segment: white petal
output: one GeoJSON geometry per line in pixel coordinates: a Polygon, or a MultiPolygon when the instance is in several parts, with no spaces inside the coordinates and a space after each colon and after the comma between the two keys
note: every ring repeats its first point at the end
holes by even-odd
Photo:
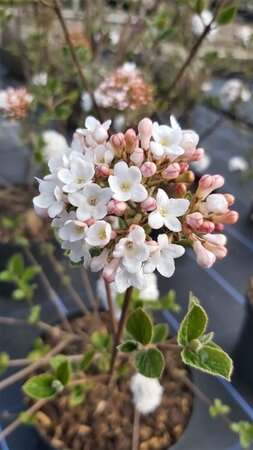
{"type": "Polygon", "coordinates": [[[160,274],[166,277],[171,277],[173,274],[175,270],[175,264],[173,258],[168,257],[166,258],[161,257],[160,261],[157,266],[157,269],[160,274]]]}
{"type": "Polygon", "coordinates": [[[119,269],[119,270],[116,274],[115,281],[117,290],[119,293],[123,293],[129,286],[128,277],[128,273],[127,271],[123,269],[119,269]]]}
{"type": "Polygon", "coordinates": [[[180,221],[175,217],[171,215],[169,215],[165,218],[164,222],[166,226],[169,230],[177,232],[181,231],[182,227],[180,221]]]}
{"type": "Polygon", "coordinates": [[[131,190],[131,199],[136,202],[141,202],[145,200],[147,198],[148,194],[144,186],[140,184],[136,184],[138,185],[134,185],[131,190]]]}
{"type": "Polygon", "coordinates": [[[170,200],[169,198],[168,206],[170,214],[175,215],[173,216],[179,217],[183,215],[187,210],[189,207],[190,202],[186,199],[175,199],[171,198],[170,200]]]}
{"type": "Polygon", "coordinates": [[[160,143],[153,141],[150,142],[150,147],[151,153],[157,156],[163,156],[165,152],[164,149],[164,148],[160,143]]]}
{"type": "Polygon", "coordinates": [[[125,161],[121,161],[117,163],[116,163],[114,167],[114,176],[115,176],[121,180],[123,181],[126,177],[128,173],[128,166],[125,161]]]}
{"type": "Polygon", "coordinates": [[[169,244],[167,248],[167,251],[170,256],[175,259],[176,258],[181,257],[185,252],[185,248],[183,246],[175,244],[169,244]]]}
{"type": "Polygon", "coordinates": [[[151,212],[148,217],[148,223],[150,227],[154,229],[158,229],[162,227],[164,224],[164,220],[163,218],[157,210],[151,212]]]}
{"type": "Polygon", "coordinates": [[[164,190],[159,188],[157,194],[156,200],[158,209],[162,207],[167,207],[168,201],[169,200],[168,196],[164,190]]]}
{"type": "Polygon", "coordinates": [[[110,175],[108,179],[108,182],[111,189],[114,193],[117,192],[121,191],[120,186],[120,181],[117,176],[110,175]]]}
{"type": "Polygon", "coordinates": [[[63,202],[54,202],[48,209],[48,213],[49,217],[53,218],[57,215],[60,214],[64,206],[63,202]]]}
{"type": "Polygon", "coordinates": [[[117,191],[119,192],[114,193],[113,195],[113,199],[121,201],[125,201],[130,200],[131,196],[131,191],[125,192],[117,191]]]}
{"type": "Polygon", "coordinates": [[[85,127],[89,130],[93,131],[99,124],[100,126],[100,122],[92,116],[88,116],[85,121],[85,127]]]}

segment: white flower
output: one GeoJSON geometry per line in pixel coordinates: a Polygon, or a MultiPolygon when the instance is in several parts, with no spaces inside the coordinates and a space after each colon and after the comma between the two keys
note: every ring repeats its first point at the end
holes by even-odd
{"type": "Polygon", "coordinates": [[[122,238],[115,247],[113,254],[114,258],[122,258],[122,264],[127,271],[131,273],[137,272],[141,269],[142,263],[148,259],[149,255],[149,249],[145,241],[146,237],[146,233],[142,227],[138,226],[134,230],[130,232],[126,238],[122,238]]]}
{"type": "Polygon", "coordinates": [[[206,81],[202,83],[201,88],[202,92],[206,92],[210,91],[213,87],[213,83],[209,81],[206,81]]]}
{"type": "Polygon", "coordinates": [[[99,247],[103,247],[108,244],[110,240],[111,234],[112,229],[110,224],[104,221],[97,221],[96,223],[90,226],[86,232],[86,237],[85,239],[88,244],[92,246],[99,247]]]}
{"type": "Polygon", "coordinates": [[[0,91],[0,109],[6,109],[7,103],[7,92],[5,90],[1,90],[3,91],[0,91]]]}
{"type": "Polygon", "coordinates": [[[242,157],[240,156],[235,156],[231,158],[230,158],[228,163],[228,167],[231,172],[236,171],[240,171],[244,172],[244,171],[248,170],[249,166],[248,162],[242,157]]]}
{"type": "Polygon", "coordinates": [[[110,164],[114,158],[114,152],[110,144],[108,145],[99,145],[93,149],[93,160],[95,165],[110,165],[110,164]]]}
{"type": "Polygon", "coordinates": [[[193,169],[197,172],[202,172],[206,170],[210,165],[211,164],[211,160],[210,156],[205,153],[201,159],[192,163],[191,164],[193,169]]]}
{"type": "Polygon", "coordinates": [[[77,207],[76,214],[78,220],[86,221],[92,218],[96,219],[100,219],[104,218],[107,214],[107,205],[111,199],[112,193],[111,188],[101,188],[98,184],[92,183],[84,187],[83,192],[70,193],[68,197],[70,203],[77,207]]]}
{"type": "Polygon", "coordinates": [[[58,232],[58,236],[63,240],[68,240],[66,241],[73,242],[78,241],[84,238],[85,236],[85,230],[87,226],[85,223],[75,220],[71,219],[66,221],[64,225],[60,228],[58,232]]]}
{"type": "Polygon", "coordinates": [[[147,282],[144,272],[143,274],[143,270],[139,270],[139,272],[135,273],[129,272],[124,268],[123,267],[119,267],[116,274],[115,281],[116,287],[118,292],[121,293],[125,292],[128,287],[132,286],[140,290],[144,290],[147,286],[147,282]]]}
{"type": "Polygon", "coordinates": [[[84,160],[78,157],[73,157],[75,158],[71,159],[69,169],[64,168],[59,170],[58,174],[58,178],[61,180],[64,185],[63,187],[63,191],[69,193],[75,192],[83,188],[86,184],[90,183],[95,173],[94,165],[89,161],[84,160]]]}
{"type": "Polygon", "coordinates": [[[104,248],[100,255],[92,257],[90,264],[90,267],[91,271],[96,272],[97,272],[103,269],[105,266],[107,262],[107,258],[109,253],[109,249],[105,248],[104,248]]]}
{"type": "Polygon", "coordinates": [[[206,199],[206,203],[207,211],[210,212],[214,212],[216,213],[221,212],[225,212],[228,208],[228,203],[224,195],[220,194],[210,194],[206,199]]]}
{"type": "Polygon", "coordinates": [[[184,153],[184,149],[180,145],[182,138],[182,131],[180,127],[176,121],[172,115],[170,119],[171,127],[164,125],[160,125],[154,121],[152,133],[154,140],[150,142],[150,147],[151,153],[157,157],[161,157],[167,154],[172,161],[184,153]]]}
{"type": "Polygon", "coordinates": [[[141,202],[146,199],[148,195],[146,190],[141,183],[142,176],[140,171],[136,166],[129,167],[124,161],[120,161],[114,165],[114,175],[110,175],[108,179],[109,185],[113,192],[113,198],[117,200],[123,201],[132,200],[135,202],[141,202]]]}
{"type": "Polygon", "coordinates": [[[46,162],[50,160],[48,159],[54,158],[60,158],[64,149],[68,148],[68,144],[66,138],[61,134],[54,130],[46,130],[42,133],[42,137],[44,142],[43,148],[42,150],[44,159],[46,162]]]}
{"type": "Polygon", "coordinates": [[[157,277],[155,273],[147,273],[149,274],[145,274],[145,276],[147,283],[147,287],[140,291],[140,298],[143,300],[158,300],[160,293],[158,289],[157,277]]]}
{"type": "Polygon", "coordinates": [[[57,182],[56,178],[52,175],[48,175],[42,180],[37,179],[39,182],[39,186],[38,188],[40,193],[41,194],[33,198],[33,202],[35,207],[44,209],[48,211],[49,217],[53,218],[57,215],[61,213],[64,207],[64,203],[65,197],[63,192],[61,188],[57,186],[57,182]]]}
{"type": "Polygon", "coordinates": [[[234,34],[237,39],[246,47],[250,45],[253,34],[252,28],[248,26],[242,26],[234,34]]]}
{"type": "Polygon", "coordinates": [[[109,128],[111,124],[111,120],[106,121],[102,124],[96,119],[92,116],[88,116],[85,121],[85,129],[77,129],[77,133],[84,135],[86,137],[86,141],[88,146],[94,147],[98,144],[101,144],[105,142],[108,137],[108,133],[107,131],[109,128]]]}
{"type": "Polygon", "coordinates": [[[92,109],[93,105],[93,101],[91,96],[87,91],[83,91],[81,95],[81,106],[84,112],[88,112],[92,109]]]}
{"type": "MultiPolygon", "coordinates": [[[[194,34],[198,36],[202,34],[206,26],[210,24],[213,18],[213,14],[208,10],[203,10],[200,15],[195,13],[192,17],[192,30],[194,34]]],[[[212,40],[217,32],[217,25],[215,21],[211,26],[211,30],[208,34],[208,36],[207,36],[209,40],[212,40]]]]}
{"type": "Polygon", "coordinates": [[[163,388],[157,378],[148,378],[138,373],[131,378],[131,389],[133,396],[133,401],[136,408],[140,413],[144,414],[148,414],[154,411],[160,404],[162,400],[163,388]]]}
{"type": "Polygon", "coordinates": [[[80,240],[82,241],[77,241],[73,242],[65,241],[61,244],[61,248],[66,250],[69,252],[68,255],[71,261],[77,263],[81,261],[83,259],[84,266],[87,267],[91,259],[91,255],[90,255],[88,247],[84,240],[80,240]]]}
{"type": "Polygon", "coordinates": [[[223,100],[228,103],[232,103],[239,99],[245,102],[249,101],[251,97],[251,93],[241,80],[235,78],[227,81],[223,86],[220,91],[220,94],[223,100]]]}
{"type": "Polygon", "coordinates": [[[166,234],[161,234],[158,236],[158,240],[159,248],[155,253],[151,255],[149,259],[144,265],[144,272],[148,273],[153,272],[156,268],[160,274],[166,277],[171,277],[175,270],[175,264],[174,259],[182,256],[185,252],[184,246],[169,243],[168,238],[166,234]]]}
{"type": "Polygon", "coordinates": [[[32,84],[35,86],[46,86],[48,82],[48,74],[45,72],[40,72],[42,73],[35,74],[32,78],[32,84]]]}
{"type": "Polygon", "coordinates": [[[164,190],[158,189],[156,200],[157,204],[157,208],[149,214],[148,221],[150,227],[154,229],[158,229],[165,225],[169,230],[177,232],[181,231],[181,222],[176,218],[183,215],[187,210],[189,206],[189,201],[186,199],[177,199],[171,198],[170,200],[164,190]]]}

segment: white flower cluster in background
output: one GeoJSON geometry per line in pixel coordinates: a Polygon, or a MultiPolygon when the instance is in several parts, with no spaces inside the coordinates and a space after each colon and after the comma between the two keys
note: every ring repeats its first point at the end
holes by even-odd
{"type": "Polygon", "coordinates": [[[229,104],[233,103],[238,100],[245,102],[249,101],[251,98],[251,93],[250,91],[241,80],[234,78],[229,80],[223,85],[223,86],[220,91],[220,95],[222,100],[226,103],[229,104]]]}
{"type": "Polygon", "coordinates": [[[148,275],[156,271],[165,277],[171,277],[175,270],[175,260],[184,254],[186,245],[191,245],[196,254],[198,264],[207,268],[226,255],[225,236],[212,233],[223,230],[223,223],[235,223],[238,216],[236,212],[228,209],[235,199],[229,194],[212,194],[212,191],[223,186],[224,180],[220,175],[205,175],[200,179],[196,193],[187,190],[194,179],[194,173],[188,168],[191,162],[200,160],[204,154],[204,149],[197,148],[198,136],[193,130],[182,130],[173,116],[170,125],[161,125],[146,118],[139,121],[137,134],[132,128],[123,133],[110,134],[110,120],[102,123],[90,116],[85,120],[85,129],[79,129],[75,132],[71,146],[63,148],[59,144],[59,152],[47,162],[50,173],[39,181],[39,195],[33,199],[36,212],[50,217],[62,246],[72,262],[81,264],[95,272],[102,271],[103,278],[110,283],[115,283],[117,292],[124,292],[130,285],[140,290],[149,289],[148,275]]]}
{"type": "MultiPolygon", "coordinates": [[[[205,27],[211,23],[213,19],[213,15],[211,11],[206,9],[201,12],[201,14],[195,14],[192,16],[191,23],[192,32],[196,35],[199,36],[204,32],[205,27]]],[[[217,23],[213,22],[211,26],[211,29],[207,37],[210,42],[214,38],[218,30],[217,23]]]]}
{"type": "Polygon", "coordinates": [[[54,130],[45,130],[42,134],[43,141],[44,143],[42,151],[45,162],[49,162],[49,159],[59,157],[61,154],[62,150],[64,150],[68,145],[66,138],[60,133],[54,130]]]}
{"type": "Polygon", "coordinates": [[[148,378],[138,373],[134,375],[131,379],[131,389],[133,396],[133,402],[137,410],[141,413],[145,415],[150,413],[154,411],[160,404],[162,400],[163,388],[157,378],[148,378]]]}

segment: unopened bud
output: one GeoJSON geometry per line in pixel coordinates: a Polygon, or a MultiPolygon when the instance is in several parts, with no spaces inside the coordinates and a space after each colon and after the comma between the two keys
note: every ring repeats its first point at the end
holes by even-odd
{"type": "Polygon", "coordinates": [[[124,134],[122,133],[118,133],[113,135],[110,137],[110,142],[114,150],[117,157],[121,157],[123,150],[125,147],[125,143],[124,134]]]}
{"type": "Polygon", "coordinates": [[[212,222],[205,219],[199,228],[199,231],[202,233],[212,233],[210,232],[214,231],[215,227],[214,223],[212,223],[212,222]]]}
{"type": "Polygon", "coordinates": [[[131,153],[130,160],[138,167],[140,167],[143,162],[144,158],[144,152],[142,148],[137,148],[131,153]]]}
{"type": "Polygon", "coordinates": [[[120,262],[120,258],[113,258],[110,263],[105,266],[102,273],[103,278],[109,283],[113,282],[115,280],[116,272],[119,266],[120,262]]]}
{"type": "Polygon", "coordinates": [[[194,173],[191,171],[187,171],[183,173],[178,176],[175,181],[178,182],[192,183],[194,181],[195,177],[194,173]]]}
{"type": "Polygon", "coordinates": [[[93,132],[93,137],[98,144],[102,144],[103,143],[107,140],[108,136],[108,132],[107,131],[102,125],[98,125],[93,132]]]}
{"type": "Polygon", "coordinates": [[[213,267],[212,266],[216,260],[216,258],[214,254],[208,250],[203,247],[200,241],[196,240],[193,244],[193,249],[196,255],[196,260],[198,265],[199,265],[203,268],[207,269],[211,267],[213,267]]]}
{"type": "Polygon", "coordinates": [[[186,223],[191,227],[194,229],[197,229],[202,225],[203,221],[203,217],[201,213],[197,212],[191,214],[188,214],[186,217],[186,223]]]}
{"type": "Polygon", "coordinates": [[[226,199],[226,200],[228,204],[228,206],[232,206],[233,205],[235,201],[235,197],[231,194],[229,193],[225,193],[227,194],[223,194],[226,199]]]}
{"type": "Polygon", "coordinates": [[[152,134],[152,130],[153,124],[151,120],[147,118],[143,118],[139,123],[138,127],[138,131],[140,136],[141,142],[141,147],[145,150],[149,148],[149,145],[152,134]]]}
{"type": "Polygon", "coordinates": [[[124,137],[126,145],[125,149],[128,154],[131,154],[134,150],[136,148],[137,138],[135,131],[132,129],[128,129],[125,134],[124,137]]]}
{"type": "Polygon", "coordinates": [[[185,184],[183,183],[177,183],[175,186],[173,192],[174,190],[174,196],[177,198],[184,198],[187,192],[187,189],[185,184]]]}
{"type": "Polygon", "coordinates": [[[113,200],[110,201],[107,206],[108,212],[110,214],[114,214],[118,216],[122,216],[124,213],[127,207],[127,205],[126,203],[122,201],[118,201],[113,199],[113,200]]]}
{"type": "Polygon", "coordinates": [[[173,163],[169,165],[164,169],[162,173],[162,177],[167,180],[171,180],[177,178],[180,173],[180,165],[177,163],[173,163]]]}
{"type": "Polygon", "coordinates": [[[102,166],[97,166],[95,170],[96,172],[96,174],[99,178],[106,179],[110,176],[109,175],[113,174],[113,171],[109,167],[105,165],[100,165],[102,166]]]}
{"type": "Polygon", "coordinates": [[[199,181],[197,190],[195,195],[199,198],[204,199],[214,190],[219,188],[223,186],[224,182],[225,181],[223,177],[219,175],[211,175],[207,174],[203,176],[202,176],[199,181]]]}
{"type": "Polygon", "coordinates": [[[222,214],[214,215],[213,218],[214,223],[219,224],[217,223],[226,224],[235,224],[237,221],[239,216],[237,212],[235,211],[227,211],[226,213],[222,214]]]}
{"type": "Polygon", "coordinates": [[[150,161],[146,161],[140,168],[141,172],[143,177],[147,177],[147,178],[152,176],[156,173],[157,167],[155,163],[150,161]]]}
{"type": "Polygon", "coordinates": [[[156,208],[156,200],[152,197],[150,196],[145,199],[145,200],[141,202],[141,208],[145,211],[147,212],[152,211],[156,208]]]}

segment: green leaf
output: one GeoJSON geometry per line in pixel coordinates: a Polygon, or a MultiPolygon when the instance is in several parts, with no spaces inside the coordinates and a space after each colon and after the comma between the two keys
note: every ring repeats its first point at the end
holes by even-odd
{"type": "Polygon", "coordinates": [[[71,365],[68,359],[65,356],[65,359],[57,368],[55,372],[55,374],[57,378],[57,380],[59,380],[63,386],[67,385],[70,379],[72,374],[72,370],[71,365]]]}
{"type": "Polygon", "coordinates": [[[147,377],[153,378],[157,378],[161,376],[165,366],[164,357],[161,351],[155,348],[150,348],[148,349],[139,351],[136,355],[135,360],[135,364],[137,369],[139,373],[147,377]]]}
{"type": "Polygon", "coordinates": [[[206,7],[206,0],[196,0],[195,4],[194,9],[197,14],[201,14],[202,12],[206,7]]]}
{"type": "Polygon", "coordinates": [[[213,403],[209,408],[209,413],[212,418],[214,418],[220,415],[224,415],[229,414],[230,411],[230,407],[224,404],[223,404],[221,400],[216,398],[213,403]]]}
{"type": "Polygon", "coordinates": [[[200,370],[208,373],[213,375],[217,375],[226,379],[230,381],[233,368],[233,363],[231,359],[223,350],[207,345],[203,345],[197,352],[189,348],[185,348],[181,353],[182,359],[184,363],[200,370]]]}
{"type": "Polygon", "coordinates": [[[207,316],[203,308],[199,304],[193,303],[193,299],[190,308],[188,312],[181,323],[178,334],[178,341],[179,345],[185,346],[186,345],[193,340],[201,336],[204,332],[206,328],[208,320],[207,316]]]}
{"type": "Polygon", "coordinates": [[[77,406],[83,404],[86,398],[86,391],[84,386],[80,385],[76,385],[71,388],[71,391],[69,401],[70,406],[77,406]]]}
{"type": "Polygon", "coordinates": [[[10,272],[20,278],[22,277],[25,267],[24,259],[21,253],[15,253],[9,260],[7,266],[10,272]]]}
{"type": "Polygon", "coordinates": [[[55,112],[56,116],[59,120],[64,120],[68,118],[71,113],[71,109],[69,105],[62,105],[58,107],[55,112]]]}
{"type": "Polygon", "coordinates": [[[26,295],[25,296],[25,291],[19,288],[17,289],[16,289],[12,292],[12,296],[14,300],[18,300],[16,301],[22,300],[24,299],[26,295]]]}
{"type": "Polygon", "coordinates": [[[50,363],[51,366],[55,372],[56,372],[58,368],[59,368],[61,364],[67,360],[66,356],[63,354],[57,354],[57,355],[51,358],[50,363]]]}
{"type": "Polygon", "coordinates": [[[230,424],[230,429],[235,433],[239,434],[240,443],[243,448],[250,448],[250,446],[253,441],[253,424],[252,424],[247,421],[238,421],[240,422],[230,424]]]}
{"type": "Polygon", "coordinates": [[[26,282],[31,280],[40,272],[40,268],[37,266],[30,266],[26,268],[22,277],[22,280],[26,281],[26,282]]]}
{"type": "Polygon", "coordinates": [[[19,415],[19,419],[22,424],[29,425],[33,425],[33,427],[36,423],[36,419],[35,415],[29,413],[25,411],[22,411],[19,415]]]}
{"type": "Polygon", "coordinates": [[[236,6],[233,6],[226,8],[220,12],[220,13],[218,16],[217,21],[219,25],[225,25],[232,21],[235,17],[237,10],[236,6]]]}
{"type": "Polygon", "coordinates": [[[96,331],[97,332],[93,332],[91,336],[91,341],[95,348],[96,348],[99,350],[103,350],[108,349],[111,343],[111,336],[107,333],[96,331]]]}
{"type": "Polygon", "coordinates": [[[0,352],[0,374],[4,373],[8,366],[9,360],[9,356],[6,352],[2,352],[1,354],[0,352]]]}
{"type": "Polygon", "coordinates": [[[169,331],[169,327],[167,323],[163,323],[165,324],[157,324],[153,326],[153,330],[152,341],[153,343],[157,343],[162,341],[166,339],[168,337],[169,331]]]}
{"type": "Polygon", "coordinates": [[[41,306],[39,305],[34,305],[31,309],[29,314],[27,320],[29,324],[37,324],[40,319],[41,310],[41,306]]]}
{"type": "Polygon", "coordinates": [[[88,351],[84,353],[83,358],[80,364],[80,366],[81,370],[85,371],[89,366],[90,365],[95,354],[95,351],[88,351]]]}
{"type": "Polygon", "coordinates": [[[152,335],[152,323],[150,318],[147,313],[144,312],[142,308],[138,308],[132,312],[129,316],[126,323],[126,329],[133,339],[142,344],[147,345],[151,341],[152,335]]]}
{"type": "Polygon", "coordinates": [[[58,390],[54,382],[57,381],[54,375],[46,373],[44,374],[36,375],[26,381],[22,388],[25,394],[34,399],[42,399],[53,398],[57,394],[58,390]]]}
{"type": "Polygon", "coordinates": [[[131,340],[127,340],[118,346],[118,349],[122,352],[127,352],[125,353],[131,352],[137,350],[138,346],[138,343],[135,341],[131,340]]]}
{"type": "Polygon", "coordinates": [[[7,282],[12,280],[12,274],[7,270],[3,270],[5,271],[0,272],[0,281],[7,282]]]}
{"type": "Polygon", "coordinates": [[[39,337],[37,337],[34,342],[34,349],[29,352],[27,356],[28,359],[32,361],[37,361],[39,360],[49,352],[51,348],[50,345],[46,344],[44,344],[43,340],[39,337]]]}

